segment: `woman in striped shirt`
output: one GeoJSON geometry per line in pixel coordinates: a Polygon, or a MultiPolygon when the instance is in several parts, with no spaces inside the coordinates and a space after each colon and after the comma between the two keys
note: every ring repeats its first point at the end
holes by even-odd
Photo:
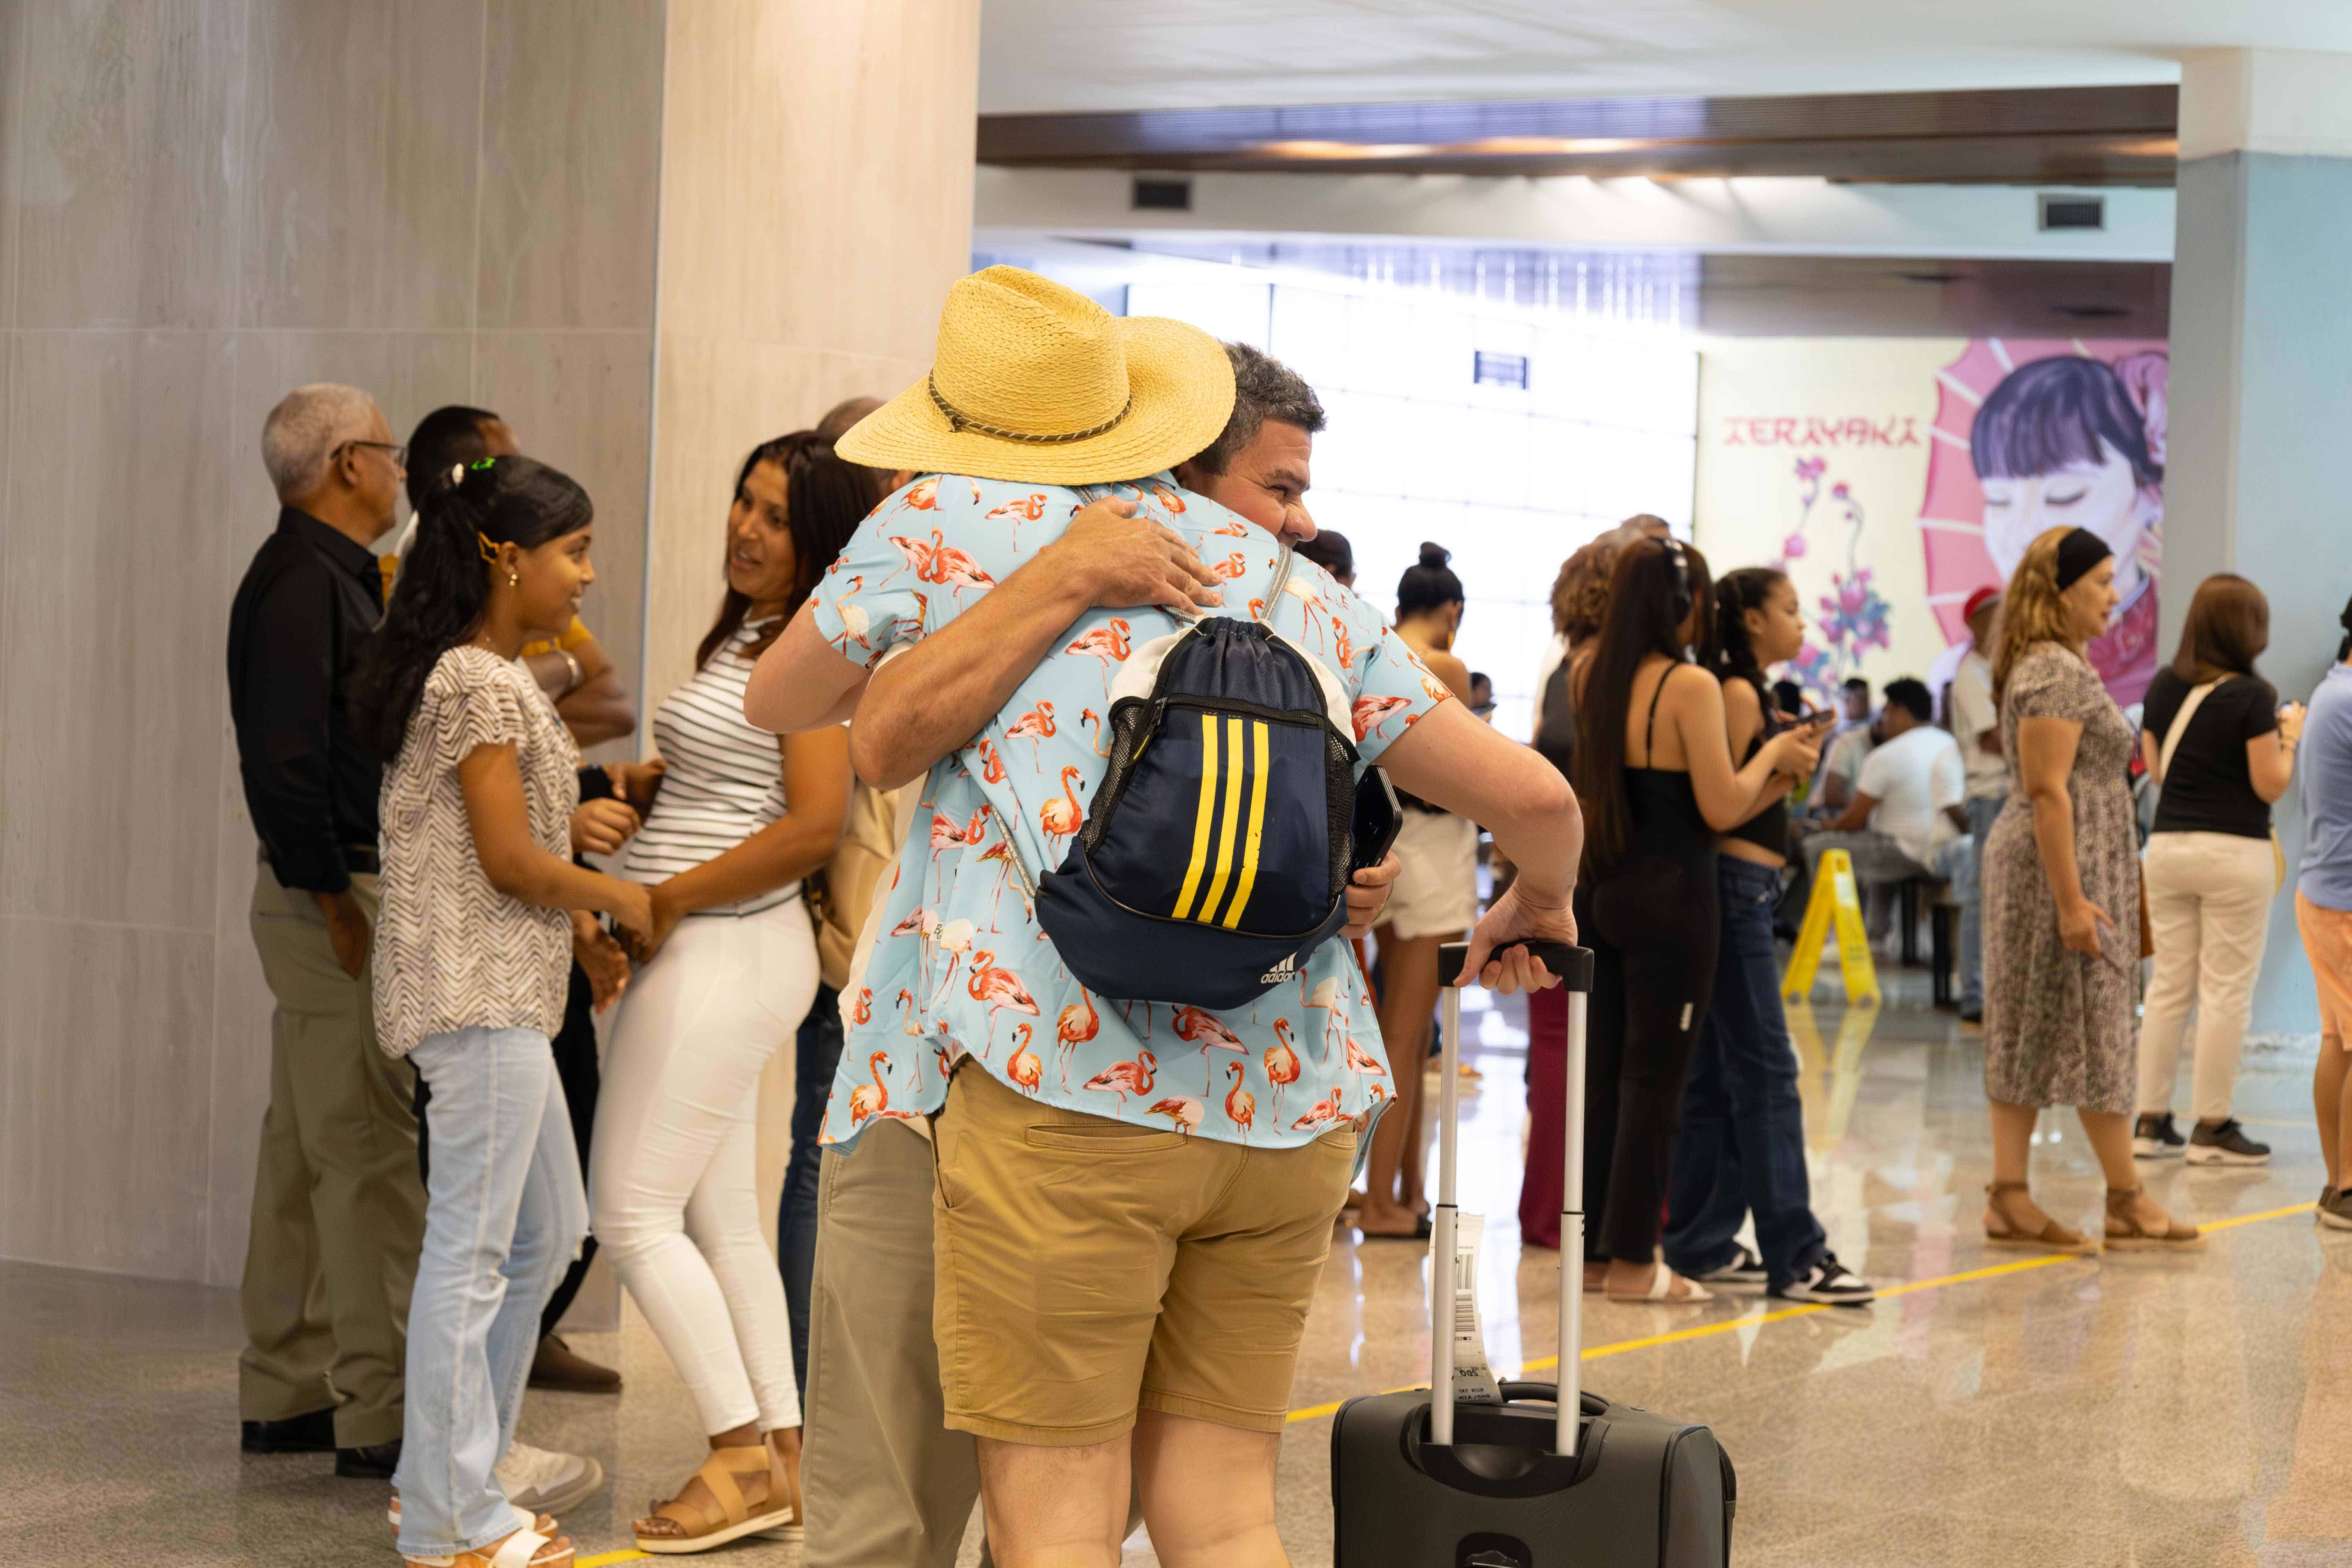
{"type": "Polygon", "coordinates": [[[635,1524],[640,1548],[675,1554],[798,1524],[799,1410],[786,1301],[755,1193],[756,1094],[764,1065],[806,1015],[818,984],[818,958],[800,880],[828,861],[843,827],[850,783],[845,729],[776,738],[744,720],[741,697],[749,673],[877,499],[871,476],[804,432],[762,444],[744,462],[727,523],[727,593],[692,677],[662,700],[652,726],[667,771],[622,874],[651,887],[652,927],[614,1029],[592,1149],[591,1195],[595,1233],[695,1398],[712,1452],[675,1499],[635,1524]]]}

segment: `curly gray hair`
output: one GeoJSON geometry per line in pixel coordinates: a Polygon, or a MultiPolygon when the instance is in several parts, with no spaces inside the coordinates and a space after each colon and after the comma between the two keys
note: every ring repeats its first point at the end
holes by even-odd
{"type": "Polygon", "coordinates": [[[1234,411],[1215,441],[1191,460],[1211,474],[1224,475],[1234,455],[1255,438],[1267,419],[1293,425],[1312,435],[1325,428],[1326,414],[1310,384],[1286,366],[1246,343],[1230,342],[1223,344],[1236,378],[1234,411]]]}

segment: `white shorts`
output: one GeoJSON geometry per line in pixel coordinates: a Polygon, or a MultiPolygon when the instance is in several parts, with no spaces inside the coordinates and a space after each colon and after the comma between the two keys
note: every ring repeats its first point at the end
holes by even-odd
{"type": "Polygon", "coordinates": [[[1476,863],[1478,826],[1467,818],[1406,808],[1394,847],[1402,865],[1391,889],[1384,918],[1401,941],[1431,936],[1453,937],[1468,931],[1477,919],[1476,863]]]}

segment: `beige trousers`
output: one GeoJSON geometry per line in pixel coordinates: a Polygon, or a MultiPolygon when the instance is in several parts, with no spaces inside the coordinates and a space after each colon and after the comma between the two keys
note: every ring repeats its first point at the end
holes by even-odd
{"type": "MultiPolygon", "coordinates": [[[[240,1303],[248,1342],[240,1356],[239,1404],[245,1420],[279,1420],[332,1406],[339,1447],[375,1446],[402,1436],[406,1317],[425,1221],[425,1196],[417,1167],[413,1070],[378,1048],[370,969],[354,980],[335,961],[322,914],[310,893],[281,887],[266,862],[259,867],[250,913],[254,940],[277,1005],[272,1023],[270,1100],[262,1130],[240,1303]]],[[[361,876],[351,889],[372,922],[376,913],[375,879],[361,876]]]]}
{"type": "MultiPolygon", "coordinates": [[[[2154,947],[2153,978],[2147,994],[2138,1047],[2139,1110],[2148,1115],[2169,1111],[2179,1053],[2192,1004],[2198,1013],[2193,1067],[2194,1114],[2202,1121],[2228,1119],[2253,987],[2266,942],[2269,907],[2275,889],[2275,865],[2270,839],[2209,832],[2165,832],[2150,835],[2143,860],[2154,947]]],[[[2116,920],[2128,921],[2125,911],[2109,911],[2116,920]]]]}

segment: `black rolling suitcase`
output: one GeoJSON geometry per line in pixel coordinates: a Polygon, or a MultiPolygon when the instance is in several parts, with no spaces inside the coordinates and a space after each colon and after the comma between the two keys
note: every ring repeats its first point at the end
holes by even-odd
{"type": "Polygon", "coordinates": [[[1331,1437],[1336,1568],[1726,1568],[1736,1495],[1733,1466],[1708,1429],[1580,1392],[1582,1122],[1586,1012],[1593,963],[1590,951],[1541,942],[1528,946],[1569,988],[1567,1152],[1562,1224],[1559,1384],[1477,1381],[1455,1377],[1455,1152],[1461,993],[1451,986],[1467,954],[1461,943],[1440,949],[1443,1005],[1439,1179],[1431,1260],[1432,1388],[1451,1393],[1433,1402],[1429,1389],[1351,1399],[1338,1411],[1331,1437]]]}

